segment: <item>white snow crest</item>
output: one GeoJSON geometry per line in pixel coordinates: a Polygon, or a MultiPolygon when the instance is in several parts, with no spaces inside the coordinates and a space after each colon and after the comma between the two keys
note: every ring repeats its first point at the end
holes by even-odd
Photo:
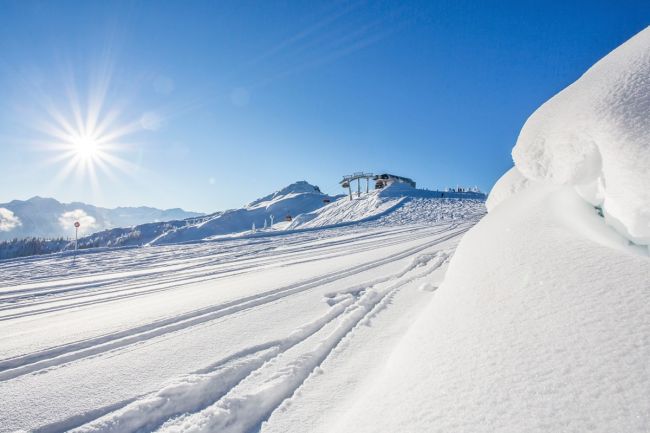
{"type": "Polygon", "coordinates": [[[493,187],[486,201],[486,207],[489,213],[499,204],[528,186],[530,180],[523,176],[517,167],[513,167],[503,175],[496,183],[493,187]]]}
{"type": "Polygon", "coordinates": [[[4,231],[7,232],[12,230],[17,227],[22,225],[22,223],[18,217],[10,210],[6,208],[0,208],[0,231],[4,231]]]}
{"type": "Polygon", "coordinates": [[[606,221],[633,242],[646,245],[650,244],[650,156],[650,44],[650,28],[646,28],[594,65],[578,80],[545,103],[528,119],[521,132],[513,152],[513,158],[518,169],[526,178],[573,186],[583,198],[594,205],[602,207],[606,221]]]}

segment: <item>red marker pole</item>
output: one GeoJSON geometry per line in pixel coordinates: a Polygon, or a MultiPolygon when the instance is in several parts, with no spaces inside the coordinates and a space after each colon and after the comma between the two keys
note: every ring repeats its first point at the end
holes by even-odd
{"type": "Polygon", "coordinates": [[[75,257],[78,246],[78,229],[80,226],[80,224],[77,220],[74,224],[75,230],[75,257]]]}

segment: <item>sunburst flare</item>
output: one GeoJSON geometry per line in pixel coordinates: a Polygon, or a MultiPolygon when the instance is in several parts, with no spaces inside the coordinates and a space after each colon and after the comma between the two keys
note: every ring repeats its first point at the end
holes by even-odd
{"type": "Polygon", "coordinates": [[[42,135],[38,142],[38,147],[53,155],[45,163],[61,165],[53,181],[59,183],[72,177],[79,181],[89,181],[94,190],[99,188],[98,176],[102,174],[112,180],[116,179],[115,175],[118,171],[127,175],[136,171],[138,166],[120,156],[135,150],[135,143],[126,141],[128,137],[142,130],[139,119],[125,123],[123,112],[116,106],[110,107],[107,98],[111,74],[104,70],[95,86],[90,86],[85,103],[81,103],[77,89],[79,85],[74,80],[74,75],[70,74],[63,87],[66,91],[63,98],[57,98],[58,103],[54,103],[53,99],[44,95],[39,95],[38,99],[46,116],[38,116],[31,125],[42,135]]]}

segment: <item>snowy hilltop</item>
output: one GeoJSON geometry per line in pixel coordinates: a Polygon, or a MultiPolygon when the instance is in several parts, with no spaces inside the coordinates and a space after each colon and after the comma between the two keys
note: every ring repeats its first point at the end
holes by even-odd
{"type": "Polygon", "coordinates": [[[435,297],[395,349],[381,374],[365,389],[344,416],[336,417],[328,431],[376,432],[381,431],[548,432],[567,431],[624,432],[647,432],[650,425],[650,374],[647,363],[650,358],[650,261],[647,248],[650,236],[650,28],[644,30],[590,68],[580,79],[540,107],[527,121],[512,152],[515,166],[496,183],[487,202],[489,213],[463,238],[435,297]]]}
{"type": "Polygon", "coordinates": [[[150,207],[120,207],[112,209],[98,207],[80,202],[62,203],[52,198],[45,198],[37,196],[24,201],[16,200],[6,203],[0,203],[0,241],[9,239],[31,237],[53,238],[58,237],[69,237],[74,235],[73,223],[79,220],[82,224],[80,228],[82,234],[86,234],[116,227],[126,227],[151,222],[157,222],[175,220],[201,216],[201,213],[189,212],[178,208],[163,210],[150,207]]]}
{"type": "Polygon", "coordinates": [[[200,240],[214,236],[240,232],[257,228],[263,228],[280,221],[291,220],[298,215],[309,212],[324,206],[337,198],[323,193],[318,188],[305,181],[299,181],[271,194],[253,201],[240,209],[235,209],[217,213],[196,224],[188,225],[171,230],[153,239],[150,244],[165,244],[200,240]]]}
{"type": "MultiPolygon", "coordinates": [[[[393,183],[387,187],[364,193],[359,197],[354,196],[352,200],[345,196],[340,198],[335,202],[329,205],[301,215],[293,220],[287,229],[297,229],[325,227],[371,220],[389,214],[407,203],[417,199],[434,199],[430,202],[439,205],[450,200],[462,199],[467,202],[475,202],[477,207],[483,209],[485,198],[484,193],[474,192],[434,191],[418,189],[403,183],[393,183]]],[[[445,213],[453,211],[453,206],[445,206],[441,205],[438,211],[426,216],[426,221],[442,219],[450,216],[445,213]]],[[[419,213],[414,213],[410,217],[412,223],[423,216],[419,213]]]]}

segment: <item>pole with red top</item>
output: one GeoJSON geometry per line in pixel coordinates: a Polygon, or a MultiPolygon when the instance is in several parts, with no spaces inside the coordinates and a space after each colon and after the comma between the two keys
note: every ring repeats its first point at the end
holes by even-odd
{"type": "Polygon", "coordinates": [[[77,220],[74,224],[75,230],[75,257],[76,255],[76,254],[78,246],[78,229],[80,226],[80,224],[77,220]]]}

